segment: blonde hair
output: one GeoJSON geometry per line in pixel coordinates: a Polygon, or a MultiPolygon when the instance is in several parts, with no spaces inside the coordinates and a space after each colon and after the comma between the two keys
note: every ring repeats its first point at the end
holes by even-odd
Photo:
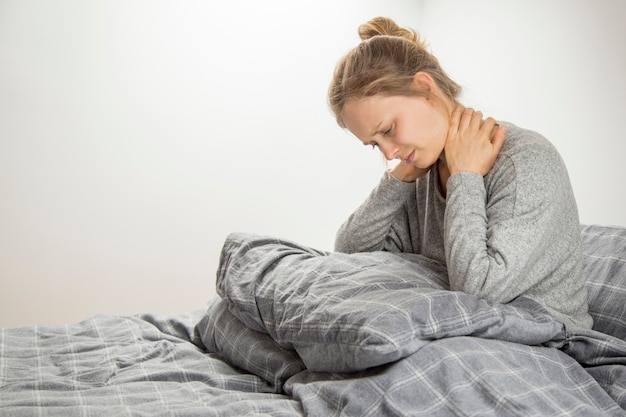
{"type": "Polygon", "coordinates": [[[418,72],[425,72],[433,78],[443,95],[455,101],[461,91],[461,87],[447,76],[441,67],[436,57],[429,52],[416,31],[398,26],[393,20],[385,17],[376,17],[359,26],[358,32],[362,42],[345,55],[337,64],[328,92],[328,103],[340,126],[346,128],[342,118],[342,113],[347,100],[372,96],[378,94],[428,97],[432,95],[427,91],[421,91],[413,85],[414,75],[418,72]]]}

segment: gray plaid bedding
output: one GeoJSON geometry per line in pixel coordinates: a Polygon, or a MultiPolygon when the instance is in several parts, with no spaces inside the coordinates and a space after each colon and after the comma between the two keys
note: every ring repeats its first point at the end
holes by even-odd
{"type": "Polygon", "coordinates": [[[218,294],[203,310],[172,316],[97,316],[73,325],[0,329],[0,416],[457,416],[625,416],[626,404],[626,229],[585,225],[581,228],[591,311],[594,321],[594,331],[570,333],[532,300],[522,298],[506,305],[489,303],[461,293],[447,291],[444,267],[419,256],[382,253],[346,255],[319,251],[288,241],[246,234],[233,234],[225,241],[218,273],[218,294]]]}

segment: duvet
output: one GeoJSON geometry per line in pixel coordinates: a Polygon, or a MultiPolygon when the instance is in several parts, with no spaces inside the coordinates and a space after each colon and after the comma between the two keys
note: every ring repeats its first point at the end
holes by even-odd
{"type": "Polygon", "coordinates": [[[401,255],[382,252],[350,255],[316,250],[288,240],[242,233],[231,234],[224,243],[217,273],[217,295],[203,309],[179,315],[97,316],[76,324],[0,329],[0,416],[450,416],[625,416],[626,410],[626,229],[593,225],[582,227],[584,266],[594,330],[570,332],[531,299],[519,298],[508,304],[489,303],[469,295],[448,290],[445,267],[418,255],[401,255]]]}

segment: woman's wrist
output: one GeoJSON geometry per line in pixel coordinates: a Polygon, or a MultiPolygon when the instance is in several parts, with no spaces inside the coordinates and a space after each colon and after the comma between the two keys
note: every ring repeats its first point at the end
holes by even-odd
{"type": "Polygon", "coordinates": [[[410,165],[403,162],[401,162],[389,171],[390,175],[404,182],[409,182],[407,183],[415,182],[419,178],[425,175],[429,170],[415,167],[414,165],[410,165]]]}

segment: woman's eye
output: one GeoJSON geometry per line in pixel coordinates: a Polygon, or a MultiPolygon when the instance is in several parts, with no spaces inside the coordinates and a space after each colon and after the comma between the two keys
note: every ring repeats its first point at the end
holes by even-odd
{"type": "Polygon", "coordinates": [[[383,136],[387,136],[391,134],[392,130],[392,127],[389,127],[388,129],[383,132],[383,136]]]}

